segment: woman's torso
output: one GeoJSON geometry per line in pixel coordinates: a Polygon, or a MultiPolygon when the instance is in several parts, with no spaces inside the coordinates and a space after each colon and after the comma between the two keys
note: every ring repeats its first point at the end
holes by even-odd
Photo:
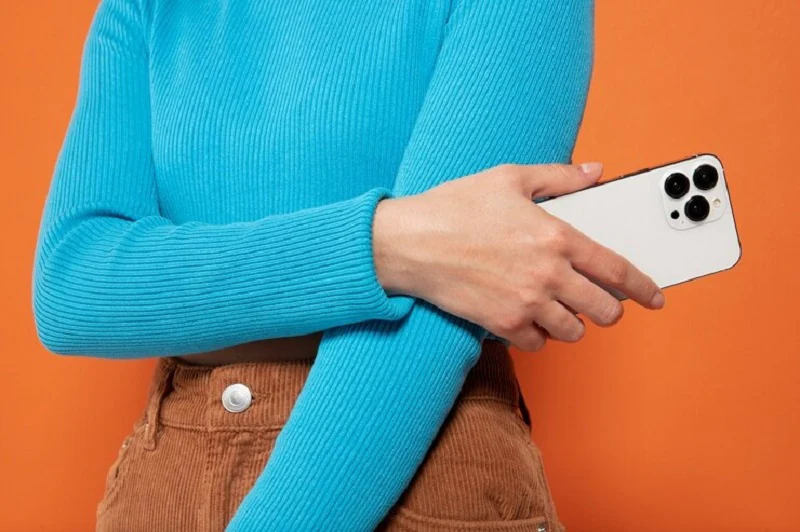
{"type": "MultiPolygon", "coordinates": [[[[194,220],[220,224],[252,220],[348,199],[378,185],[391,188],[433,70],[448,14],[449,0],[411,0],[402,2],[330,1],[197,2],[193,0],[154,0],[145,4],[151,83],[152,149],[161,213],[178,224],[194,220]]],[[[300,337],[262,340],[203,354],[184,357],[187,361],[206,364],[313,357],[322,334],[318,333],[300,337]]]]}

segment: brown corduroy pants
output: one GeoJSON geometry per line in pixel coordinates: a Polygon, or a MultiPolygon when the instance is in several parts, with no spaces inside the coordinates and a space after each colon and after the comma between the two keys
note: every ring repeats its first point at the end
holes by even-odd
{"type": "MultiPolygon", "coordinates": [[[[231,364],[218,367],[194,366],[169,358],[159,359],[145,412],[122,444],[118,457],[108,472],[104,496],[97,509],[97,532],[222,532],[264,466],[310,370],[313,360],[231,364]],[[239,382],[251,390],[252,400],[242,412],[228,412],[221,400],[224,389],[239,382]]],[[[479,361],[469,374],[460,395],[413,480],[377,529],[383,531],[509,531],[560,532],[565,530],[558,519],[544,473],[540,451],[531,440],[512,360],[506,346],[494,340],[485,340],[479,361]]]]}

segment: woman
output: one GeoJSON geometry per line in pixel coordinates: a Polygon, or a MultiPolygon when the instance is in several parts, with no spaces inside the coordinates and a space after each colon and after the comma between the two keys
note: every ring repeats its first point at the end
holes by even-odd
{"type": "Polygon", "coordinates": [[[592,7],[589,2],[478,0],[197,2],[186,0],[101,0],[85,43],[77,102],[55,170],[42,221],[37,249],[33,302],[39,339],[53,353],[119,358],[159,357],[148,405],[109,472],[104,497],[98,508],[98,530],[421,530],[561,530],[543,473],[541,458],[516,407],[519,396],[507,345],[537,351],[547,338],[576,342],[584,332],[576,311],[605,326],[621,316],[620,303],[576,271],[613,285],[649,309],[664,303],[653,283],[621,258],[595,244],[535,206],[530,199],[577,190],[599,179],[600,165],[533,165],[569,161],[584,107],[591,68],[592,7]]]}

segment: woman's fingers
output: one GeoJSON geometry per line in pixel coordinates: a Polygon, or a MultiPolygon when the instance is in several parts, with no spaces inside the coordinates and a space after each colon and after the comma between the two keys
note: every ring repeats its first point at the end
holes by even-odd
{"type": "Polygon", "coordinates": [[[626,259],[613,251],[597,243],[577,230],[572,229],[566,250],[566,254],[575,269],[609,287],[616,289],[643,306],[650,309],[657,309],[662,307],[664,303],[664,297],[656,283],[648,276],[642,272],[626,259]]]}
{"type": "Polygon", "coordinates": [[[601,325],[610,325],[618,320],[623,308],[612,294],[630,298],[649,308],[660,308],[663,304],[658,288],[652,280],[619,255],[595,242],[572,226],[529,201],[532,197],[560,195],[585,188],[597,182],[602,172],[601,164],[571,165],[532,165],[508,164],[449,181],[422,194],[381,201],[376,209],[373,233],[373,246],[379,281],[393,292],[405,293],[426,300],[452,314],[478,324],[526,351],[540,350],[548,337],[573,343],[584,335],[584,325],[577,313],[601,325]]]}
{"type": "Polygon", "coordinates": [[[570,309],[585,316],[599,326],[607,327],[616,324],[623,315],[624,307],[619,300],[578,272],[572,272],[556,292],[555,297],[570,309]]]}
{"type": "Polygon", "coordinates": [[[582,338],[585,332],[585,325],[577,316],[562,305],[559,301],[551,300],[540,308],[534,318],[537,324],[542,328],[546,330],[550,337],[554,339],[566,342],[577,342],[582,338]]]}
{"type": "Polygon", "coordinates": [[[527,197],[534,199],[547,196],[558,196],[586,188],[595,184],[602,174],[602,164],[598,162],[592,162],[579,165],[552,164],[542,165],[505,165],[511,167],[516,175],[521,180],[523,191],[527,197]]]}
{"type": "Polygon", "coordinates": [[[548,335],[546,331],[534,323],[529,325],[515,331],[511,334],[505,336],[514,346],[523,351],[530,352],[534,352],[543,348],[546,342],[548,335]]]}

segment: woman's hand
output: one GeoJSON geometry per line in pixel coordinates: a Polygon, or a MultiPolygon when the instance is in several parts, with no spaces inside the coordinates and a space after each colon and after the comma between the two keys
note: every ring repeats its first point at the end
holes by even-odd
{"type": "Polygon", "coordinates": [[[616,298],[589,280],[588,276],[623,293],[646,308],[657,309],[664,305],[664,297],[656,284],[624,258],[590,239],[567,223],[551,215],[531,201],[537,197],[561,195],[590,186],[599,179],[603,168],[598,162],[581,165],[501,165],[479,173],[447,182],[418,195],[382,200],[377,205],[373,231],[374,254],[378,279],[387,292],[408,294],[428,301],[448,312],[478,324],[527,352],[541,349],[548,337],[569,342],[578,341],[584,335],[585,325],[574,313],[580,313],[601,326],[611,326],[622,317],[623,306],[616,298]]]}

